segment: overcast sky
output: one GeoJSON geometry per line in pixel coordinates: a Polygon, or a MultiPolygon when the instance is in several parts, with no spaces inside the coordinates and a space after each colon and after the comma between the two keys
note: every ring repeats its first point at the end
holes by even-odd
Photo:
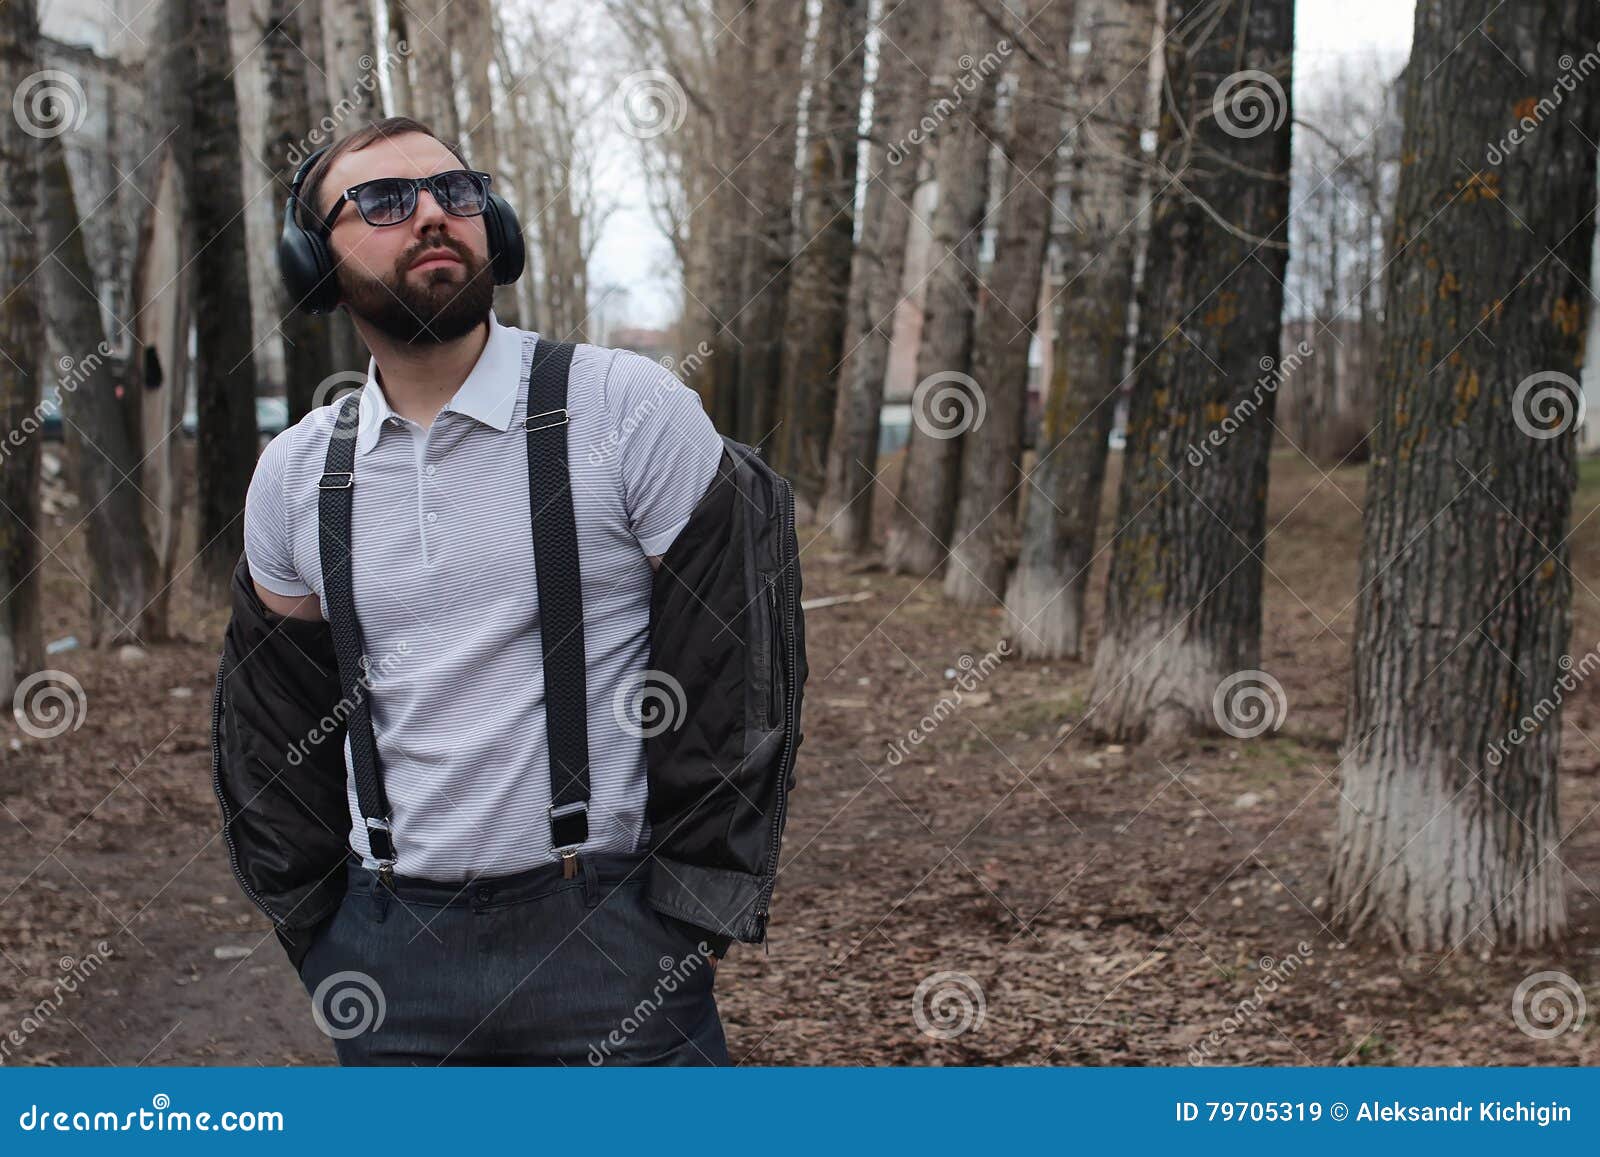
{"type": "MultiPolygon", "coordinates": [[[[606,324],[666,326],[677,312],[677,277],[668,246],[651,219],[631,159],[618,156],[607,182],[618,207],[606,225],[594,255],[591,276],[592,295],[598,300],[603,286],[624,287],[624,292],[609,298],[594,311],[597,332],[606,324]]],[[[1297,7],[1295,83],[1297,93],[1326,79],[1342,57],[1362,62],[1375,59],[1387,65],[1390,74],[1402,67],[1409,49],[1414,11],[1414,0],[1301,0],[1297,7]]],[[[632,149],[632,142],[624,140],[619,147],[632,149]]]]}

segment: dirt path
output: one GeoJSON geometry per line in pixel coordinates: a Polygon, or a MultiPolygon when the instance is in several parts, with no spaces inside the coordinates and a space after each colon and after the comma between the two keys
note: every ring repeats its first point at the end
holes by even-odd
{"type": "MultiPolygon", "coordinates": [[[[807,723],[768,952],[738,946],[719,970],[718,989],[734,1057],[753,1063],[1188,1063],[1195,1047],[1226,1063],[1600,1064],[1600,1037],[1588,1029],[1541,1041],[1516,1029],[1512,992],[1531,972],[1563,970],[1600,1002],[1600,791],[1600,689],[1582,688],[1567,704],[1562,801],[1573,935],[1559,950],[1486,957],[1474,942],[1444,956],[1399,956],[1384,946],[1343,947],[1328,929],[1324,889],[1354,609],[1360,473],[1351,469],[1322,482],[1308,467],[1276,460],[1263,664],[1285,686],[1290,711],[1271,738],[1114,749],[1072,730],[1090,707],[1087,667],[990,659],[1000,638],[999,612],[955,613],[937,597],[937,582],[859,570],[818,542],[806,551],[806,596],[868,592],[869,598],[811,613],[807,723]],[[955,695],[964,655],[984,677],[955,695]]],[[[332,1053],[276,940],[231,879],[210,786],[209,711],[219,615],[185,621],[192,642],[153,649],[141,662],[74,649],[52,660],[83,683],[88,707],[79,730],[39,740],[8,724],[0,772],[0,1040],[16,1029],[5,1063],[232,1064],[331,1063],[332,1053]],[[60,978],[83,970],[103,940],[112,952],[76,990],[54,998],[60,978]],[[51,1009],[36,1029],[24,1018],[42,999],[51,1009]]],[[[82,631],[83,593],[64,568],[50,563],[48,639],[82,631]]],[[[1600,637],[1600,605],[1579,587],[1573,648],[1600,637]]],[[[1595,533],[1580,529],[1573,565],[1587,585],[1600,589],[1595,533]]]]}

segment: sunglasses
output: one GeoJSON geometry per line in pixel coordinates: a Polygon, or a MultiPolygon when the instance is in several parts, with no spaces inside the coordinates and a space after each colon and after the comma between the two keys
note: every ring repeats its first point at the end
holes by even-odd
{"type": "Polygon", "coordinates": [[[482,215],[488,204],[490,173],[462,169],[421,177],[383,177],[361,183],[344,190],[323,221],[323,232],[329,232],[346,202],[353,203],[366,223],[375,227],[401,224],[415,212],[421,188],[427,188],[441,208],[452,215],[468,217],[482,215]]]}

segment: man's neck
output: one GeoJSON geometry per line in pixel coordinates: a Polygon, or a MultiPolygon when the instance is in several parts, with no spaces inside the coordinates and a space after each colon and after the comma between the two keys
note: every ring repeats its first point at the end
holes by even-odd
{"type": "Polygon", "coordinates": [[[455,395],[481,356],[490,334],[490,322],[486,322],[460,338],[444,343],[414,345],[396,341],[357,318],[353,318],[354,324],[377,364],[378,381],[393,411],[427,429],[447,402],[455,395]]]}

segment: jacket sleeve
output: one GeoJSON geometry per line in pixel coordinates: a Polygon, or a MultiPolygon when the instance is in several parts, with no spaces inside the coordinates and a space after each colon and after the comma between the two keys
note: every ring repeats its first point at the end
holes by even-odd
{"type": "Polygon", "coordinates": [[[292,961],[299,962],[311,931],[336,909],[343,896],[350,824],[343,753],[345,726],[330,628],[326,622],[281,617],[263,606],[255,590],[246,559],[241,555],[232,583],[232,615],[224,636],[213,721],[214,785],[222,811],[222,832],[234,873],[245,893],[270,919],[292,961]]]}

